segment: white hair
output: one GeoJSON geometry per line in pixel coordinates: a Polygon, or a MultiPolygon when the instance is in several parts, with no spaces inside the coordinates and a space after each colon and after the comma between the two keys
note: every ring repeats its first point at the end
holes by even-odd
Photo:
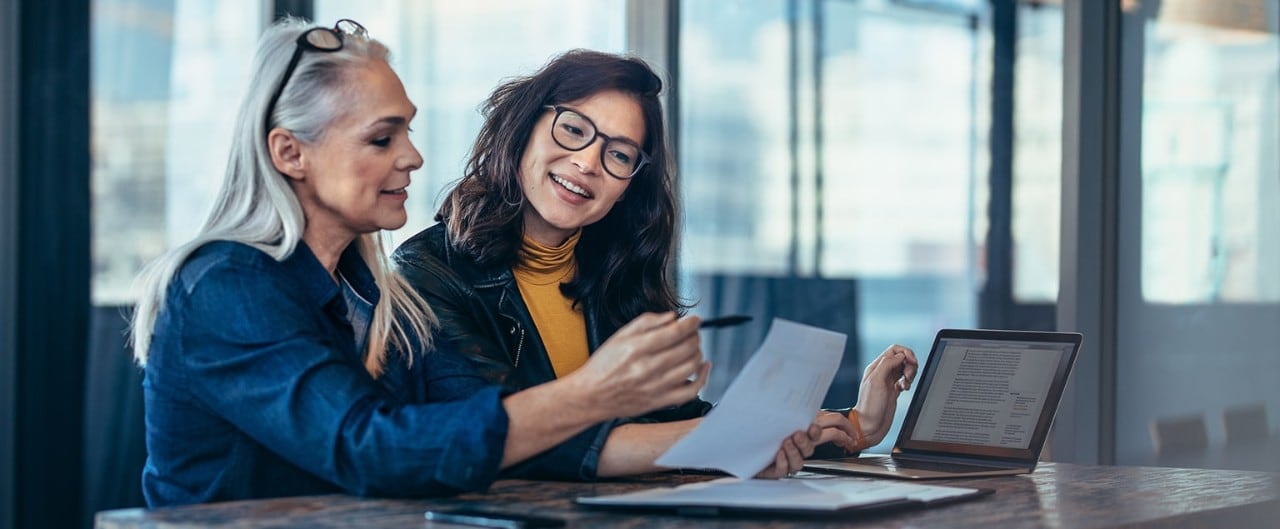
{"type": "MultiPolygon", "coordinates": [[[[235,241],[255,247],[280,262],[291,255],[301,239],[306,221],[302,208],[288,181],[274,168],[266,139],[269,129],[265,115],[270,98],[281,81],[300,34],[316,25],[291,17],[268,28],[259,41],[249,91],[241,105],[236,122],[225,177],[214,206],[198,235],[192,241],[170,250],[148,265],[138,277],[140,294],[132,323],[133,356],[139,364],[145,364],[155,322],[175,273],[195,250],[212,241],[235,241]]],[[[344,110],[344,101],[356,92],[347,88],[345,72],[373,61],[387,61],[389,53],[384,45],[368,37],[345,34],[343,48],[336,52],[304,52],[277,103],[269,123],[291,131],[298,140],[308,144],[320,140],[328,127],[344,110]]],[[[355,243],[381,292],[371,325],[365,358],[365,369],[376,378],[383,372],[389,346],[403,351],[406,362],[412,363],[414,346],[425,352],[431,348],[431,331],[438,323],[428,304],[390,264],[378,233],[360,234],[355,243]]]]}

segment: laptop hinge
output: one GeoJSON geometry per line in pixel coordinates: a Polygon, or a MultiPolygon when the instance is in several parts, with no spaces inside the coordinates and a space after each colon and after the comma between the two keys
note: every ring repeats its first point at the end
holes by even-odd
{"type": "Polygon", "coordinates": [[[943,456],[899,452],[892,455],[891,458],[936,463],[959,464],[986,467],[1015,469],[1024,468],[1035,468],[1034,463],[995,460],[979,458],[972,458],[954,454],[943,456]]]}

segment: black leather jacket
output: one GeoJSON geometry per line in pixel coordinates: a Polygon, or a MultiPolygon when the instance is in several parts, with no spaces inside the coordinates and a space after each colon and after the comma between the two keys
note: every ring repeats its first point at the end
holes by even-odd
{"type": "MultiPolygon", "coordinates": [[[[481,373],[492,382],[520,391],[556,378],[543,342],[519,291],[510,268],[479,265],[474,259],[450,246],[444,224],[437,224],[417,234],[397,248],[392,256],[400,272],[430,305],[441,324],[436,338],[450,341],[456,350],[468,357],[481,373]]],[[[585,432],[599,431],[599,445],[590,447],[596,458],[609,429],[621,422],[665,422],[700,417],[710,410],[711,404],[698,398],[687,403],[659,410],[624,421],[611,421],[585,432]]],[[[589,351],[593,352],[618,329],[604,322],[591,302],[585,302],[584,311],[589,351]]],[[[578,477],[593,478],[595,466],[591,464],[591,474],[578,477]]]]}

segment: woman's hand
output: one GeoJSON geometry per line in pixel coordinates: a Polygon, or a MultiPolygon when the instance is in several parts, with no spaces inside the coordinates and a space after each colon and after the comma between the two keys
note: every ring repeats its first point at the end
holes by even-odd
{"type": "Polygon", "coordinates": [[[711,365],[703,360],[698,332],[699,318],[691,317],[677,320],[674,313],[647,313],[639,316],[620,329],[596,351],[591,356],[586,364],[563,379],[571,382],[584,393],[584,399],[577,404],[591,406],[603,411],[607,418],[636,416],[653,410],[686,402],[695,398],[707,380],[711,365]]]}
{"type": "Polygon", "coordinates": [[[899,345],[893,345],[888,348],[865,369],[859,390],[859,399],[855,409],[861,432],[865,437],[860,448],[873,445],[881,441],[887,433],[892,423],[899,395],[910,388],[918,369],[918,361],[912,349],[899,345]]]}
{"type": "Polygon", "coordinates": [[[813,454],[815,446],[823,442],[825,429],[815,422],[806,430],[795,432],[784,440],[772,463],[754,477],[764,479],[776,479],[792,475],[803,468],[804,460],[813,454]]]}

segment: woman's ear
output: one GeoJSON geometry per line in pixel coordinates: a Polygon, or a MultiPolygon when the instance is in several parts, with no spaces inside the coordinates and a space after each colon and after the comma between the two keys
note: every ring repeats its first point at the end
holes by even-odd
{"type": "Polygon", "coordinates": [[[305,174],[300,143],[292,133],[282,128],[274,128],[269,132],[267,140],[272,163],[276,170],[287,177],[296,180],[303,180],[305,174]]]}

